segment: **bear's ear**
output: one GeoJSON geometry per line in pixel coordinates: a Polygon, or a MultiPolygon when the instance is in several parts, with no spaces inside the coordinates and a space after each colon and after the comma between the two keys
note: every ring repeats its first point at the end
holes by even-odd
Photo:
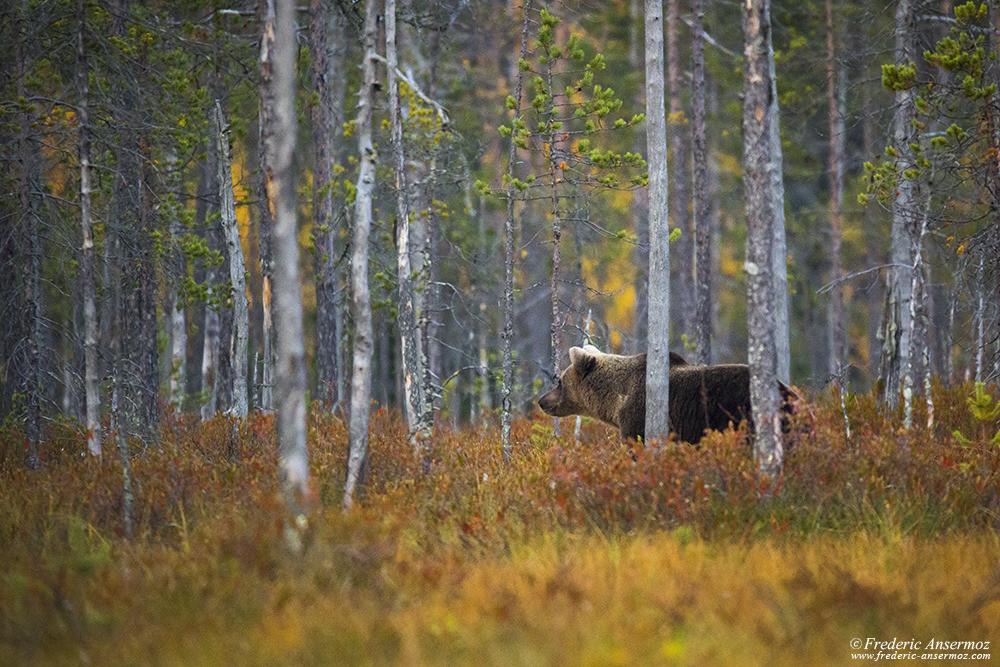
{"type": "Polygon", "coordinates": [[[583,350],[590,355],[599,356],[604,353],[595,346],[591,344],[587,344],[583,346],[583,350]]]}
{"type": "Polygon", "coordinates": [[[687,361],[680,355],[674,352],[669,352],[669,362],[670,366],[685,366],[689,365],[687,361]]]}
{"type": "Polygon", "coordinates": [[[570,359],[573,366],[582,377],[586,377],[596,366],[597,362],[597,357],[589,353],[584,349],[577,347],[570,348],[570,359]]]}

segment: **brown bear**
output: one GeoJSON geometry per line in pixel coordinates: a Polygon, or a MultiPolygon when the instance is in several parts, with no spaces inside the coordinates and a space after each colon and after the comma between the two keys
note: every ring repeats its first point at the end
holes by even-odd
{"type": "MultiPolygon", "coordinates": [[[[561,373],[555,388],[539,398],[538,403],[543,412],[558,417],[579,414],[596,418],[618,427],[624,439],[644,438],[646,354],[626,356],[603,353],[593,346],[570,348],[571,365],[561,373]]],[[[670,353],[670,372],[669,411],[671,430],[679,440],[696,443],[702,438],[706,429],[723,430],[731,424],[736,425],[750,417],[749,367],[744,364],[690,366],[680,355],[670,353]]],[[[779,381],[784,413],[790,413],[794,392],[779,381]]]]}

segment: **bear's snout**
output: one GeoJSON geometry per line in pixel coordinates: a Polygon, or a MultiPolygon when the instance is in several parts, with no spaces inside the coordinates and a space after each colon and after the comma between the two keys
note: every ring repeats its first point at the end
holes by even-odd
{"type": "Polygon", "coordinates": [[[557,387],[542,395],[538,400],[538,404],[541,410],[546,413],[553,416],[562,416],[557,414],[559,407],[562,402],[561,390],[557,387]]]}

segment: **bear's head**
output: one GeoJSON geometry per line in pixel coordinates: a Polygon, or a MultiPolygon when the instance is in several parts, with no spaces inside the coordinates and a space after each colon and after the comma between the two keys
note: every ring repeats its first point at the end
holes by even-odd
{"type": "Polygon", "coordinates": [[[588,375],[596,368],[601,352],[591,345],[584,348],[572,347],[569,352],[571,365],[563,370],[557,381],[556,387],[539,398],[538,405],[545,413],[557,417],[562,417],[580,413],[584,410],[583,399],[585,389],[584,382],[588,375]]]}

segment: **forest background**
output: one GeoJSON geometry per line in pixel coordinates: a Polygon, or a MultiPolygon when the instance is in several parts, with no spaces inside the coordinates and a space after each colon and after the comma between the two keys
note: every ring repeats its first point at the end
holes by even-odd
{"type": "MultiPolygon", "coordinates": [[[[645,157],[642,3],[569,1],[535,7],[491,2],[316,2],[297,10],[295,190],[307,378],[312,505],[339,506],[348,459],[347,416],[358,322],[357,202],[364,165],[374,163],[371,238],[361,269],[371,287],[371,459],[357,471],[367,490],[357,514],[324,513],[303,530],[308,576],[285,570],[273,413],[277,402],[271,297],[275,273],[276,168],[267,149],[274,131],[269,52],[272,3],[36,1],[5,5],[0,23],[0,124],[0,413],[3,417],[4,543],[12,557],[1,590],[4,646],[39,658],[97,648],[86,637],[133,636],[116,657],[134,658],[162,644],[155,634],[136,635],[130,617],[145,606],[180,613],[176,633],[215,603],[248,609],[175,652],[237,646],[241,627],[258,631],[239,654],[321,659],[327,650],[432,658],[442,636],[454,656],[509,656],[530,647],[551,660],[567,659],[530,630],[547,611],[530,603],[540,590],[559,602],[549,630],[575,638],[584,656],[736,657],[710,638],[736,629],[745,649],[842,658],[851,633],[895,630],[996,636],[992,574],[998,506],[997,408],[989,385],[1000,373],[997,265],[1000,206],[997,8],[944,2],[794,2],[771,6],[788,283],[788,379],[811,401],[805,434],[777,488],[759,484],[738,434],[714,435],[703,448],[644,455],[608,443],[607,430],[584,421],[571,436],[534,412],[534,400],[577,344],[626,353],[644,351],[647,331],[645,157]],[[623,613],[578,623],[582,601],[615,597],[622,553],[642,575],[631,594],[650,601],[662,584],[651,554],[677,568],[675,596],[652,605],[644,641],[630,644],[623,613]],[[692,571],[731,570],[731,559],[758,562],[757,575],[734,589],[762,606],[770,626],[722,613],[729,589],[686,593],[692,571]],[[306,620],[324,608],[323,595],[357,610],[329,635],[306,620]],[[372,61],[371,152],[359,154],[359,96],[372,61]],[[947,567],[966,583],[943,596],[927,573],[947,567]],[[500,425],[512,413],[513,470],[500,461],[500,425]],[[511,374],[503,375],[504,302],[511,298],[511,374]],[[791,525],[806,560],[774,547],[791,525]],[[192,592],[206,576],[225,583],[195,603],[192,592]],[[857,560],[830,575],[822,566],[847,553],[857,560]],[[502,585],[490,571],[498,562],[517,575],[502,585]],[[512,289],[505,294],[505,258],[511,248],[512,289]],[[399,53],[388,52],[389,10],[399,53]],[[269,625],[276,607],[292,631],[269,625]],[[911,565],[902,575],[887,564],[891,556],[911,565]],[[456,621],[455,602],[477,612],[456,621]],[[389,110],[399,85],[399,116],[389,110]]],[[[697,363],[745,362],[747,345],[746,220],[743,191],[743,34],[738,3],[666,3],[673,348],[697,363]]]]}
{"type": "MultiPolygon", "coordinates": [[[[160,397],[180,413],[228,411],[232,404],[234,312],[232,256],[242,254],[248,312],[245,396],[252,407],[270,409],[269,303],[263,288],[271,268],[259,114],[259,24],[255,8],[176,5],[108,6],[84,4],[83,33],[88,78],[93,272],[97,303],[97,378],[107,407],[113,384],[131,392],[143,423],[156,423],[160,397]],[[219,194],[219,160],[232,165],[232,203],[241,246],[227,252],[225,205],[219,194]],[[213,115],[217,102],[230,147],[217,151],[213,115]]],[[[791,382],[818,390],[837,380],[864,392],[882,377],[887,276],[896,265],[889,249],[899,234],[888,191],[920,155],[892,159],[896,89],[883,81],[883,64],[892,66],[897,20],[893,5],[800,3],[772,8],[785,199],[791,382]]],[[[500,15],[487,2],[401,6],[399,35],[410,239],[420,332],[426,340],[427,388],[437,414],[457,425],[499,406],[503,275],[507,105],[517,68],[520,27],[512,7],[500,15]]],[[[83,417],[85,391],[79,138],[78,19],[73,4],[40,2],[9,9],[3,28],[16,47],[5,55],[5,157],[1,413],[16,419],[35,398],[23,388],[37,347],[38,397],[45,418],[83,417]]],[[[937,84],[934,94],[920,96],[921,151],[942,154],[908,179],[919,192],[907,225],[923,228],[916,309],[915,376],[926,366],[941,379],[996,378],[995,222],[990,212],[991,83],[996,67],[985,14],[963,31],[985,54],[976,79],[980,98],[959,98],[968,66],[929,62],[920,55],[951,35],[955,15],[948,4],[913,8],[910,55],[917,68],[906,89],[937,84]]],[[[589,341],[610,352],[644,350],[646,213],[637,168],[600,183],[573,164],[554,211],[547,192],[518,201],[515,232],[514,407],[524,413],[573,345],[589,341]],[[553,270],[554,238],[562,263],[553,270]]],[[[671,215],[673,348],[705,363],[746,361],[745,213],[741,189],[741,27],[724,3],[705,5],[704,81],[709,271],[698,275],[692,198],[691,15],[686,7],[668,26],[671,215]],[[708,282],[710,321],[697,319],[696,280],[708,282]]],[[[360,53],[359,6],[334,4],[300,13],[298,180],[302,286],[310,396],[334,408],[345,404],[350,361],[349,246],[357,159],[352,132],[360,53]]],[[[601,97],[615,108],[571,154],[608,151],[604,166],[644,152],[641,7],[635,2],[559,5],[555,42],[580,48],[579,61],[563,56],[556,67],[587,66],[589,89],[568,102],[582,108],[601,97]]],[[[386,99],[377,97],[374,141],[380,157],[370,263],[374,325],[373,397],[381,406],[403,408],[403,379],[398,326],[397,218],[386,99]]],[[[520,179],[559,166],[558,148],[519,151],[520,179]]]]}

